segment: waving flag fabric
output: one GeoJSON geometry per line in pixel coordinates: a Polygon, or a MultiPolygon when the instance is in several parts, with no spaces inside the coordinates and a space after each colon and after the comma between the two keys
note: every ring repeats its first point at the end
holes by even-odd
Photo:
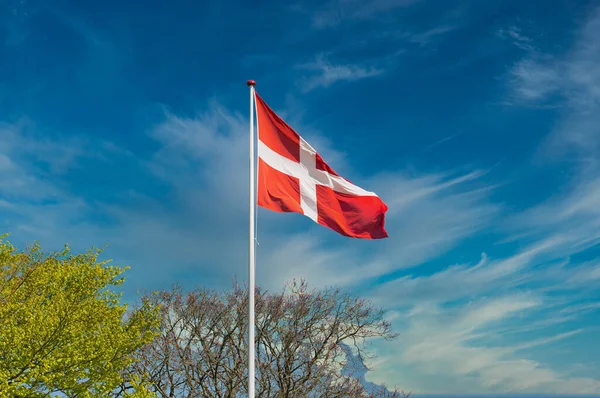
{"type": "Polygon", "coordinates": [[[389,237],[384,227],[385,215],[388,207],[375,193],[364,190],[337,174],[310,145],[274,112],[257,94],[256,105],[258,132],[258,167],[257,196],[258,206],[277,212],[294,212],[303,214],[319,224],[327,227],[345,236],[364,239],[377,239],[389,237]]]}

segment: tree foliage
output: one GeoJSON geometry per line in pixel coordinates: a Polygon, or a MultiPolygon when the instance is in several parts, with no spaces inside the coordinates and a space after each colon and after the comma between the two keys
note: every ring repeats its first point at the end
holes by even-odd
{"type": "MultiPolygon", "coordinates": [[[[368,340],[377,337],[391,339],[395,337],[388,322],[384,320],[382,311],[363,299],[353,297],[333,289],[309,290],[304,283],[291,283],[283,293],[276,294],[256,289],[256,336],[258,347],[256,358],[256,394],[260,397],[390,397],[400,397],[405,395],[397,390],[390,392],[384,388],[377,391],[366,391],[358,379],[343,372],[347,365],[346,349],[351,345],[364,358],[370,354],[365,350],[368,340]]],[[[186,295],[178,286],[171,291],[164,291],[153,297],[155,304],[160,304],[163,312],[161,330],[158,338],[138,352],[139,360],[135,366],[138,374],[143,374],[160,397],[247,397],[247,290],[235,284],[231,291],[219,292],[208,289],[198,289],[186,295]]]]}
{"type": "Polygon", "coordinates": [[[62,252],[45,254],[37,244],[20,252],[2,237],[0,239],[0,396],[21,397],[47,396],[59,392],[69,397],[106,397],[114,395],[149,396],[140,377],[130,377],[126,371],[133,365],[133,353],[153,339],[160,322],[160,311],[146,300],[135,310],[128,312],[126,305],[121,303],[121,296],[113,290],[123,283],[122,273],[127,269],[97,261],[101,250],[91,250],[84,254],[72,255],[67,246],[62,252]]]}
{"type": "MultiPolygon", "coordinates": [[[[140,304],[131,310],[121,302],[121,295],[116,291],[124,281],[122,276],[125,269],[98,260],[101,251],[92,249],[83,254],[71,254],[67,246],[62,252],[47,254],[36,244],[20,252],[0,236],[0,397],[38,397],[55,395],[71,397],[233,397],[247,396],[247,361],[248,291],[235,283],[232,290],[222,292],[200,288],[186,294],[178,287],[143,297],[140,304]]],[[[291,398],[397,398],[405,396],[401,391],[382,388],[368,392],[362,382],[349,371],[349,350],[353,349],[362,358],[369,358],[368,343],[371,338],[396,338],[381,310],[364,300],[333,289],[309,290],[306,284],[293,282],[281,293],[272,293],[259,289],[255,291],[256,313],[256,391],[258,397],[291,398]]]]}

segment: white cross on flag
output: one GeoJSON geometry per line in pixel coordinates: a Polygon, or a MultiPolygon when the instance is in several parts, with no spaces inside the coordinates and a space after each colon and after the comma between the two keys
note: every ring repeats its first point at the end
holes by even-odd
{"type": "Polygon", "coordinates": [[[294,212],[303,214],[318,223],[348,237],[367,239],[377,239],[389,237],[384,228],[385,213],[389,207],[374,193],[367,191],[353,184],[336,173],[328,166],[314,149],[288,125],[256,94],[256,106],[258,130],[258,163],[257,200],[259,206],[277,212],[294,212]]]}

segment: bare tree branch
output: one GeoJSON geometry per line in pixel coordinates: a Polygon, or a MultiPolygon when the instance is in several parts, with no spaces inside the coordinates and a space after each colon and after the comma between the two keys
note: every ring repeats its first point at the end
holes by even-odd
{"type": "MultiPolygon", "coordinates": [[[[347,366],[345,345],[352,346],[362,358],[368,358],[367,341],[376,337],[392,339],[397,336],[383,317],[383,310],[374,307],[366,300],[350,296],[336,289],[309,290],[306,283],[293,281],[281,293],[271,293],[257,288],[255,292],[256,318],[256,376],[257,396],[282,398],[315,397],[399,398],[408,396],[398,390],[390,391],[383,387],[375,391],[367,391],[357,378],[341,372],[347,366]]],[[[198,289],[185,295],[179,286],[152,297],[156,304],[160,304],[163,311],[163,321],[159,338],[139,351],[135,371],[154,387],[155,393],[161,397],[198,397],[231,398],[247,396],[247,290],[234,283],[231,291],[219,292],[208,289],[198,289]]]]}

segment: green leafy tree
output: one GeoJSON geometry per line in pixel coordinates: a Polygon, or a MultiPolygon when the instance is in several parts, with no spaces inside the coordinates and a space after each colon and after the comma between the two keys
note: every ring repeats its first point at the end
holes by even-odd
{"type": "Polygon", "coordinates": [[[71,254],[67,246],[62,252],[45,254],[38,244],[19,251],[5,239],[6,235],[0,237],[0,397],[27,397],[50,396],[60,393],[69,397],[105,397],[116,396],[147,397],[152,396],[139,377],[128,372],[134,362],[133,355],[139,348],[152,341],[160,323],[160,311],[147,300],[131,311],[121,301],[121,295],[113,290],[123,283],[122,273],[127,269],[98,261],[101,250],[93,249],[83,254],[71,254]]]}

